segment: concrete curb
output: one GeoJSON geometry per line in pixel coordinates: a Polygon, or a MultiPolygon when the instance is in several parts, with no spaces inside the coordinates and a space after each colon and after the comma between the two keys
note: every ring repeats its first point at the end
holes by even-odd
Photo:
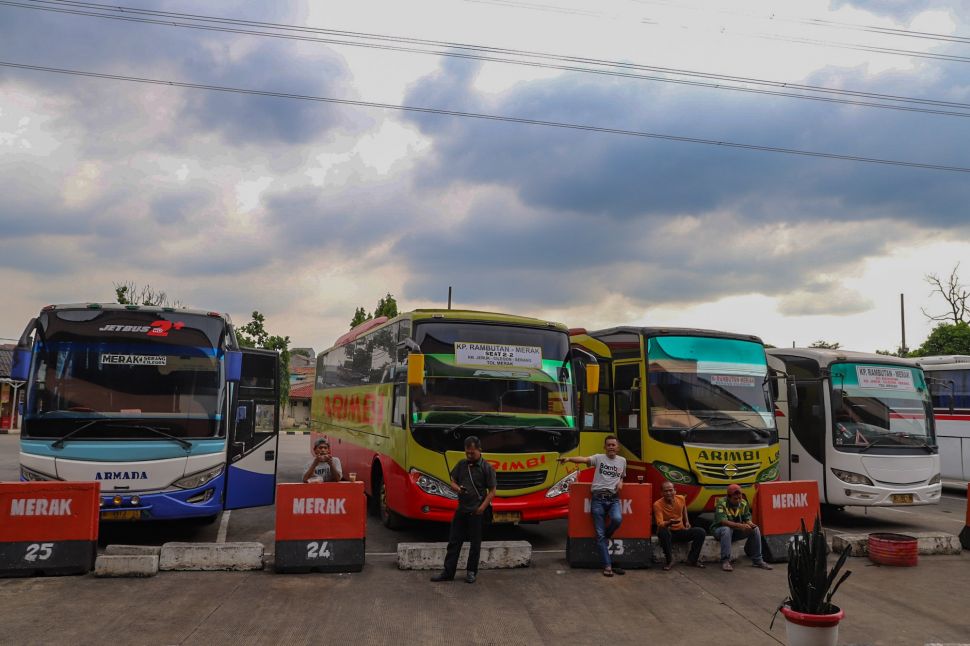
{"type": "MultiPolygon", "coordinates": [[[[904,532],[908,536],[914,536],[917,540],[917,548],[919,556],[942,555],[959,555],[961,551],[961,544],[957,536],[940,532],[904,532]]],[[[832,550],[840,554],[848,546],[850,550],[850,556],[868,556],[868,534],[843,534],[834,536],[832,540],[832,550]]]]}
{"type": "Polygon", "coordinates": [[[103,554],[111,556],[160,556],[161,546],[139,545],[125,545],[113,544],[106,546],[103,554]]]}
{"type": "Polygon", "coordinates": [[[160,556],[159,569],[165,571],[193,571],[197,570],[212,571],[236,571],[259,570],[263,568],[264,547],[262,543],[254,542],[219,543],[194,543],[172,542],[162,545],[160,556]]]}
{"type": "Polygon", "coordinates": [[[96,558],[94,574],[97,577],[148,577],[155,576],[159,569],[159,555],[101,555],[96,558]]]}
{"type": "MultiPolygon", "coordinates": [[[[532,545],[526,541],[482,541],[479,569],[491,569],[528,567],[532,557],[532,545]]],[[[398,567],[402,570],[436,570],[441,569],[445,559],[447,543],[399,543],[397,551],[398,555],[398,567]]],[[[465,569],[467,563],[468,547],[467,542],[463,547],[459,557],[458,569],[465,569]]]]}
{"type": "MultiPolygon", "coordinates": [[[[700,561],[707,563],[720,563],[720,542],[712,536],[707,536],[700,554],[700,561]]],[[[672,558],[674,563],[687,560],[690,548],[690,543],[683,543],[673,542],[672,549],[672,558]]],[[[653,561],[661,564],[664,560],[663,550],[656,535],[651,538],[653,549],[653,561]]],[[[745,540],[739,540],[732,543],[731,559],[736,560],[744,556],[744,550],[745,540]]]]}

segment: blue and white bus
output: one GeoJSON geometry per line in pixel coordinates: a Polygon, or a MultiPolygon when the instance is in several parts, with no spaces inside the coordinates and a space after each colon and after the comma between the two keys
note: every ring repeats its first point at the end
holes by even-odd
{"type": "Polygon", "coordinates": [[[221,510],[274,504],[279,417],[279,364],[277,352],[240,348],[228,315],[197,310],[144,306],[91,303],[47,306],[28,324],[15,351],[13,377],[26,382],[20,451],[21,480],[99,481],[101,488],[101,520],[215,519],[221,510]]]}

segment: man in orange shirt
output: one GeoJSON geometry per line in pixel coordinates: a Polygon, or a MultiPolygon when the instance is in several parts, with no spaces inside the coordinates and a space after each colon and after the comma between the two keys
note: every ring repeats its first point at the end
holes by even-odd
{"type": "Polygon", "coordinates": [[[664,571],[670,570],[673,564],[672,555],[672,542],[692,542],[687,562],[691,566],[702,568],[706,567],[698,560],[706,537],[706,532],[700,528],[691,526],[686,511],[686,501],[683,495],[676,495],[673,483],[666,481],[661,486],[662,497],[655,502],[653,506],[654,517],[658,530],[658,538],[664,553],[665,559],[664,571]]]}

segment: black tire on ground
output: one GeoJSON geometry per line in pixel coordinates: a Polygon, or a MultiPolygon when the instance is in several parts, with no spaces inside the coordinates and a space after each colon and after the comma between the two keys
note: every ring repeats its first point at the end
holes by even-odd
{"type": "Polygon", "coordinates": [[[377,493],[375,496],[378,510],[378,514],[383,525],[389,529],[394,530],[399,530],[404,528],[406,524],[404,517],[390,509],[387,505],[386,498],[386,486],[381,473],[378,470],[375,474],[373,486],[377,493]]]}

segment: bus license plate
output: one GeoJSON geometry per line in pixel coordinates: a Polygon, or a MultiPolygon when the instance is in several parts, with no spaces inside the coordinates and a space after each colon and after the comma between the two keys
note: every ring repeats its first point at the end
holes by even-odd
{"type": "Polygon", "coordinates": [[[893,504],[913,504],[913,494],[892,494],[891,499],[893,504]]]}
{"type": "Polygon", "coordinates": [[[142,517],[142,510],[109,510],[101,512],[101,520],[109,520],[113,521],[122,520],[140,520],[142,517]]]}
{"type": "Polygon", "coordinates": [[[493,523],[497,524],[502,523],[512,523],[516,524],[520,522],[521,518],[521,512],[516,511],[512,512],[493,512],[493,523]]]}

